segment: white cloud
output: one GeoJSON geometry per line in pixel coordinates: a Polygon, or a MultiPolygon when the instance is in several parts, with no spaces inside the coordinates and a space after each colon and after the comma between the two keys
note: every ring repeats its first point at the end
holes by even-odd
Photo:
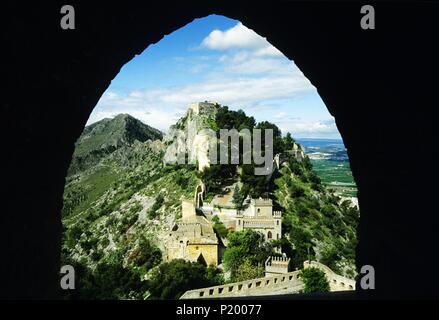
{"type": "Polygon", "coordinates": [[[288,97],[297,93],[313,89],[310,83],[305,78],[293,77],[280,77],[269,76],[258,78],[232,78],[214,79],[210,81],[172,89],[162,95],[162,101],[172,103],[178,103],[209,100],[218,101],[225,104],[236,105],[251,104],[258,101],[288,97]]]}
{"type": "Polygon", "coordinates": [[[288,61],[277,59],[250,57],[247,60],[237,61],[235,57],[232,57],[229,62],[225,60],[222,62],[226,63],[225,70],[231,72],[245,74],[270,73],[274,73],[288,75],[297,77],[298,75],[293,73],[299,72],[293,63],[288,61]]]}
{"type": "Polygon", "coordinates": [[[208,66],[207,64],[196,64],[188,69],[191,74],[198,74],[204,72],[205,69],[209,67],[208,66]]]}
{"type": "Polygon", "coordinates": [[[255,51],[254,54],[255,56],[264,57],[281,57],[283,56],[282,52],[270,44],[268,46],[261,48],[255,51]]]}
{"type": "MultiPolygon", "coordinates": [[[[104,94],[90,117],[88,124],[95,122],[104,118],[111,118],[120,113],[127,113],[147,124],[166,132],[170,125],[174,124],[186,111],[186,107],[190,102],[209,100],[217,101],[224,105],[251,110],[255,112],[267,110],[266,106],[275,111],[275,106],[270,107],[270,101],[284,97],[288,97],[309,88],[307,83],[296,82],[290,78],[279,78],[275,79],[269,78],[243,79],[234,83],[222,81],[195,84],[186,86],[130,92],[124,95],[108,91],[104,94]]],[[[265,120],[274,121],[283,132],[291,132],[294,137],[335,138],[340,138],[337,128],[333,119],[316,121],[306,121],[287,111],[280,111],[265,120]]],[[[249,115],[254,115],[251,111],[249,115]]]]}
{"type": "Polygon", "coordinates": [[[317,94],[315,89],[293,62],[284,57],[282,53],[253,31],[239,23],[226,31],[214,30],[202,41],[201,46],[208,49],[222,51],[218,56],[188,57],[174,57],[175,62],[184,62],[185,67],[181,72],[185,72],[188,80],[184,85],[151,88],[141,90],[137,89],[122,93],[109,90],[101,98],[89,119],[89,124],[107,117],[112,117],[120,113],[127,113],[164,132],[184,114],[189,103],[208,100],[216,101],[223,105],[227,105],[235,109],[240,108],[260,120],[267,120],[276,123],[283,132],[291,132],[293,136],[304,137],[338,137],[338,131],[333,121],[309,121],[305,114],[303,121],[297,114],[288,113],[287,107],[293,97],[313,91],[317,94]],[[198,76],[195,83],[194,75],[198,76]]]}
{"type": "Polygon", "coordinates": [[[224,50],[232,48],[253,49],[258,49],[266,47],[269,45],[268,41],[264,38],[260,36],[252,30],[246,27],[240,22],[233,27],[225,31],[217,30],[212,31],[202,42],[202,46],[210,49],[219,50],[224,50]]]}
{"type": "Polygon", "coordinates": [[[184,112],[187,105],[192,102],[210,100],[234,107],[247,108],[256,107],[271,100],[286,98],[315,89],[305,77],[286,75],[269,75],[262,77],[237,77],[233,76],[213,77],[205,81],[188,85],[143,90],[136,90],[123,94],[108,91],[102,96],[88,122],[89,124],[107,117],[111,117],[120,113],[128,113],[150,125],[164,131],[179,118],[176,113],[181,116],[184,112]]]}
{"type": "Polygon", "coordinates": [[[277,112],[279,113],[275,114],[274,118],[279,120],[283,119],[288,116],[288,113],[284,112],[277,112]]]}
{"type": "Polygon", "coordinates": [[[153,106],[154,97],[158,97],[161,91],[155,90],[150,92],[133,91],[125,95],[123,95],[108,91],[102,96],[89,118],[87,124],[90,124],[105,118],[111,118],[121,113],[127,113],[149,125],[166,132],[170,125],[175,123],[181,115],[181,113],[174,109],[167,109],[160,106],[153,106]]]}
{"type": "Polygon", "coordinates": [[[294,72],[300,72],[293,62],[287,59],[278,49],[271,45],[268,41],[257,34],[239,23],[237,25],[225,31],[214,30],[202,41],[201,46],[209,49],[216,50],[225,51],[225,53],[219,57],[218,61],[224,65],[224,70],[230,72],[245,74],[267,73],[267,72],[283,74],[294,72]],[[239,49],[237,50],[228,51],[228,49],[239,49]]]}
{"type": "Polygon", "coordinates": [[[295,137],[303,137],[326,138],[341,138],[333,118],[329,120],[311,121],[294,121],[296,120],[281,122],[279,126],[282,132],[290,132],[295,137]]]}
{"type": "Polygon", "coordinates": [[[202,40],[201,47],[216,50],[241,49],[247,51],[242,51],[235,56],[241,60],[248,58],[249,54],[259,57],[281,57],[284,55],[279,50],[270,44],[267,40],[256,33],[239,22],[233,27],[225,31],[215,30],[210,33],[207,37],[202,40]]]}

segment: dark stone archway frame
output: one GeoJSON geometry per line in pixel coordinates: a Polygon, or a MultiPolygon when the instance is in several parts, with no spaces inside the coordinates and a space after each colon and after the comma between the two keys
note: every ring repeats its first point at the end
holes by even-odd
{"type": "Polygon", "coordinates": [[[137,3],[124,4],[92,3],[80,2],[75,4],[77,30],[63,31],[59,26],[61,4],[40,4],[30,10],[12,2],[5,5],[7,26],[4,33],[6,55],[4,76],[8,81],[2,100],[5,174],[3,182],[7,187],[0,219],[0,239],[4,247],[0,269],[2,278],[1,297],[47,298],[58,296],[60,240],[61,234],[60,213],[65,175],[74,149],[74,143],[81,132],[93,108],[121,67],[151,44],[197,18],[216,13],[238,20],[264,37],[295,63],[316,88],[333,116],[347,147],[354,176],[358,186],[362,215],[358,232],[357,267],[367,264],[374,266],[376,271],[376,289],[369,297],[434,296],[439,279],[407,282],[406,272],[418,269],[421,260],[428,258],[429,265],[435,262],[435,232],[439,224],[432,204],[425,199],[435,199],[434,189],[427,187],[434,177],[427,169],[433,167],[433,159],[421,155],[434,145],[434,131],[435,81],[438,69],[436,58],[439,54],[434,39],[438,32],[438,7],[435,3],[413,4],[376,4],[377,30],[365,31],[360,28],[360,4],[297,3],[286,1],[263,5],[246,2],[238,4],[228,3],[186,2],[174,5],[137,3]]]}

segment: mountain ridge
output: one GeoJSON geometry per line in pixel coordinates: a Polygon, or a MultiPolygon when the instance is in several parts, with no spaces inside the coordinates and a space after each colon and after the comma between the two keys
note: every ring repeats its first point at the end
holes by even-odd
{"type": "Polygon", "coordinates": [[[100,159],[122,147],[132,145],[135,141],[144,142],[148,140],[161,140],[163,137],[163,132],[148,125],[128,114],[119,114],[112,118],[105,118],[90,125],[85,127],[83,132],[78,139],[76,143],[71,165],[69,169],[68,175],[71,175],[79,171],[84,170],[98,163],[100,159]]]}
{"type": "MultiPolygon", "coordinates": [[[[166,258],[166,249],[163,244],[163,239],[181,215],[181,199],[193,199],[196,186],[202,181],[206,184],[206,196],[212,198],[224,188],[239,181],[242,185],[240,198],[267,196],[272,198],[276,210],[282,210],[284,235],[278,244],[293,260],[293,266],[300,266],[309,255],[343,274],[354,272],[354,251],[356,240],[355,228],[357,221],[357,213],[347,202],[342,206],[336,196],[325,190],[307,158],[300,162],[289,156],[287,152],[294,142],[291,136],[282,137],[279,128],[265,121],[258,123],[242,111],[233,111],[224,106],[219,106],[216,112],[196,114],[190,110],[174,125],[175,135],[171,132],[164,136],[157,130],[126,114],[119,115],[112,119],[104,119],[87,127],[76,146],[85,149],[94,157],[93,151],[99,154],[85,166],[77,166],[75,173],[68,177],[64,193],[63,224],[65,229],[63,243],[62,260],[71,263],[93,277],[99,268],[114,267],[117,272],[134,273],[140,282],[166,258]],[[186,140],[189,131],[218,127],[225,128],[274,128],[274,147],[287,156],[284,164],[268,179],[264,176],[254,177],[253,165],[213,165],[200,172],[195,164],[168,165],[163,161],[168,150],[176,142],[176,150],[182,152],[192,147],[186,140]],[[121,134],[126,128],[126,118],[130,124],[128,128],[132,135],[123,140],[121,134]],[[109,132],[109,137],[103,139],[102,135],[109,132]],[[154,141],[146,137],[160,137],[154,141]]],[[[118,293],[117,298],[127,298],[126,293],[118,293]]],[[[135,289],[140,298],[144,289],[135,289]]],[[[120,284],[113,284],[118,292],[120,284]]]]}

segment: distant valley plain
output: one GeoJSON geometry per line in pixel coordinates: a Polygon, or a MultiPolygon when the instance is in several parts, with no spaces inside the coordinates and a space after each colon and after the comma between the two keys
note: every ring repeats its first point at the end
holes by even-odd
{"type": "Polygon", "coordinates": [[[333,189],[340,195],[344,197],[357,197],[357,189],[350,167],[350,165],[346,149],[341,139],[323,139],[303,138],[301,139],[297,139],[299,143],[303,145],[306,153],[310,158],[313,165],[314,169],[321,179],[324,184],[329,188],[333,189]]]}

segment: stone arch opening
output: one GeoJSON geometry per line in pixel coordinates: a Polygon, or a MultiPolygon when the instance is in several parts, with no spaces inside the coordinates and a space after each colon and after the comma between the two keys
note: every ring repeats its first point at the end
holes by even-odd
{"type": "Polygon", "coordinates": [[[6,173],[6,182],[11,183],[11,196],[6,195],[2,225],[7,261],[1,265],[4,276],[1,288],[3,297],[52,298],[59,294],[59,250],[61,238],[60,212],[65,173],[69,165],[75,142],[82,131],[93,108],[121,67],[151,44],[196,18],[213,13],[225,15],[236,19],[263,36],[297,64],[318,90],[330,111],[334,115],[349,152],[351,162],[358,184],[362,209],[357,265],[373,265],[380,273],[379,287],[370,295],[401,296],[435,296],[437,285],[423,281],[407,283],[405,269],[417,269],[417,261],[430,254],[434,248],[438,218],[432,215],[429,201],[414,201],[419,198],[435,198],[435,189],[409,189],[407,185],[428,185],[431,177],[427,175],[406,174],[409,167],[425,168],[424,157],[403,157],[396,162],[390,161],[398,150],[405,150],[407,145],[416,145],[419,150],[429,150],[434,141],[436,124],[428,107],[436,102],[434,77],[438,52],[430,38],[431,30],[437,30],[437,8],[427,4],[416,6],[394,6],[375,4],[380,14],[380,27],[372,34],[363,32],[358,26],[358,3],[318,5],[292,2],[266,4],[187,2],[173,5],[159,4],[152,11],[149,3],[106,5],[104,12],[98,3],[81,4],[81,25],[76,31],[67,33],[51,27],[59,21],[48,24],[59,10],[56,4],[46,3],[33,9],[31,14],[26,10],[9,10],[6,21],[22,21],[18,29],[12,23],[6,47],[12,48],[7,54],[9,61],[5,72],[10,80],[5,91],[4,104],[11,128],[17,134],[6,140],[6,147],[12,156],[5,161],[11,167],[6,173]],[[429,221],[426,226],[425,219],[409,219],[414,212],[422,212],[429,221]],[[25,181],[29,188],[18,190],[17,181],[25,181]],[[40,48],[33,52],[33,60],[28,59],[29,47],[40,48]],[[31,274],[35,276],[32,282],[18,275],[31,274]],[[417,129],[407,136],[406,129],[414,124],[417,129]],[[427,79],[411,84],[405,79],[427,79]],[[411,252],[414,256],[407,262],[405,252],[411,252]],[[405,77],[400,77],[401,66],[405,66],[405,77]],[[394,181],[393,188],[389,189],[385,181],[394,181]],[[403,27],[406,21],[413,21],[409,29],[403,27]],[[419,236],[408,239],[406,235],[414,232],[419,236]],[[387,230],[395,230],[389,238],[387,230]],[[393,248],[405,248],[404,253],[393,248]],[[41,37],[41,30],[45,30],[45,37],[41,37]]]}
{"type": "MultiPolygon", "coordinates": [[[[272,47],[270,43],[266,42],[263,47],[258,47],[253,56],[247,57],[249,59],[254,59],[253,66],[255,65],[259,67],[258,62],[264,65],[261,61],[261,57],[265,57],[266,55],[271,58],[273,56],[277,57],[279,56],[286,57],[279,51],[273,51],[277,48],[272,47]]],[[[222,42],[227,41],[227,37],[230,35],[229,31],[239,29],[238,35],[243,32],[248,32],[249,29],[244,26],[239,21],[239,23],[227,29],[222,31],[214,30],[207,35],[203,40],[202,45],[207,40],[215,40],[215,37],[222,35],[223,39],[222,42]]],[[[292,155],[296,161],[293,163],[300,163],[305,160],[304,152],[303,154],[304,149],[301,145],[294,142],[287,151],[288,155],[292,155]]],[[[156,219],[159,214],[160,209],[163,202],[163,198],[160,202],[158,199],[155,195],[152,205],[149,203],[150,209],[143,210],[143,214],[146,214],[149,219],[156,219]]],[[[195,190],[195,195],[194,204],[196,209],[203,207],[204,203],[203,198],[205,190],[199,184],[195,190]]],[[[129,188],[134,185],[136,185],[136,179],[142,179],[137,175],[132,175],[131,169],[127,176],[122,179],[120,183],[122,184],[124,188],[129,188]]],[[[104,118],[104,124],[100,123],[100,121],[95,122],[85,129],[86,135],[86,142],[90,142],[90,136],[93,136],[94,128],[100,128],[99,126],[105,126],[110,121],[109,119],[106,123],[104,118]],[[86,129],[92,127],[93,129],[88,130],[86,129]]],[[[137,123],[135,118],[134,121],[129,115],[123,114],[119,114],[121,115],[116,115],[112,121],[116,119],[124,124],[127,128],[137,123]]],[[[181,176],[177,174],[174,176],[172,176],[171,185],[168,185],[168,189],[176,189],[178,184],[181,188],[181,186],[186,184],[186,181],[182,180],[181,176]]],[[[147,152],[138,154],[134,152],[134,156],[130,155],[128,157],[135,158],[142,158],[146,157],[148,153],[153,152],[155,147],[157,147],[152,144],[146,144],[147,152]]],[[[141,92],[134,91],[125,97],[123,97],[131,101],[135,101],[140,95],[140,97],[145,94],[141,92]]],[[[109,101],[113,101],[118,99],[118,94],[111,92],[106,92],[103,97],[109,101]]],[[[256,215],[260,215],[266,217],[270,217],[269,211],[264,207],[262,210],[259,206],[256,209],[256,215]],[[264,210],[264,213],[261,211],[264,210]]],[[[131,202],[127,202],[130,204],[127,206],[114,208],[112,207],[107,210],[115,209],[120,211],[127,209],[135,211],[135,205],[131,202]]],[[[78,166],[85,163],[86,166],[90,162],[88,158],[85,157],[80,159],[78,166]]],[[[273,239],[273,235],[272,231],[267,231],[267,239],[269,240],[273,239]]],[[[201,112],[198,105],[198,109],[191,107],[192,113],[197,114],[201,112]]],[[[126,160],[124,156],[121,158],[117,158],[120,154],[115,152],[116,156],[115,156],[117,161],[124,161],[126,160]]],[[[116,150],[120,146],[116,145],[117,146],[111,146],[109,153],[111,153],[116,150]]],[[[149,112],[145,118],[147,122],[151,118],[153,113],[149,112]]],[[[149,127],[151,128],[141,129],[149,132],[149,133],[153,131],[154,127],[149,127]]],[[[292,175],[300,176],[300,170],[296,172],[291,171],[292,175]]],[[[107,204],[106,200],[110,201],[112,200],[108,198],[104,198],[101,203],[107,204]]],[[[210,45],[216,50],[218,45],[207,42],[210,45]]],[[[240,54],[243,52],[239,52],[232,58],[238,59],[240,54]]],[[[239,61],[240,66],[234,64],[234,67],[242,67],[243,61],[239,61]]],[[[142,170],[150,171],[153,168],[142,168],[142,170]]],[[[236,220],[239,227],[241,224],[241,220],[240,219],[236,220]]],[[[279,240],[280,236],[276,231],[276,240],[279,240]]],[[[186,255],[190,254],[189,250],[183,250],[186,255]]],[[[279,164],[282,163],[285,165],[285,160],[279,160],[279,164]]],[[[228,192],[231,190],[231,186],[224,189],[228,192]]],[[[241,44],[235,42],[233,45],[241,46],[241,44]]],[[[302,179],[309,179],[309,177],[304,175],[302,179]]],[[[272,224],[280,225],[278,220],[272,224]]],[[[279,165],[277,167],[279,171],[282,166],[279,165]]],[[[279,153],[275,155],[278,159],[280,154],[279,153]]],[[[115,211],[111,211],[106,213],[112,214],[115,211]]],[[[133,224],[127,226],[127,228],[131,228],[133,224]]],[[[190,155],[185,155],[186,160],[190,155]]],[[[190,229],[190,225],[186,225],[187,228],[190,229]]],[[[188,246],[190,242],[186,242],[186,246],[188,246]]],[[[124,68],[127,67],[128,69],[129,62],[124,68]]],[[[119,190],[113,189],[119,192],[121,192],[119,187],[119,190]]],[[[129,197],[136,195],[132,193],[129,197]]],[[[252,223],[253,225],[257,225],[259,223],[252,223]]],[[[162,210],[163,213],[166,213],[166,210],[162,210]]],[[[154,135],[154,139],[158,138],[158,133],[156,138],[154,135]]],[[[220,197],[225,197],[222,193],[220,197]]],[[[155,194],[156,190],[151,192],[155,194]]],[[[170,201],[166,199],[165,203],[170,201]]],[[[285,158],[286,153],[282,156],[285,158]]],[[[221,46],[221,38],[219,42],[221,46]]],[[[267,72],[265,71],[259,71],[257,72],[267,72]]],[[[269,66],[270,69],[274,66],[269,66]]],[[[292,84],[297,85],[297,82],[292,84]]],[[[81,146],[80,143],[76,145],[81,146]]],[[[250,64],[247,68],[251,67],[250,64]]],[[[253,69],[250,73],[254,72],[253,69]]],[[[158,192],[161,193],[162,189],[158,192]]],[[[126,198],[125,194],[122,195],[126,198]]],[[[285,79],[286,82],[289,79],[285,79]]],[[[282,81],[278,83],[280,85],[282,81]]],[[[206,100],[200,99],[206,102],[206,100]]],[[[326,111],[326,106],[324,106],[324,107],[326,111]]],[[[133,140],[133,146],[135,143],[133,140]]],[[[92,174],[95,174],[94,170],[92,174]]],[[[104,205],[104,211],[106,208],[104,205]]],[[[156,109],[157,113],[159,111],[156,109]]],[[[152,141],[153,139],[148,139],[152,141]]],[[[135,221],[135,218],[132,219],[135,221]]],[[[221,59],[224,57],[223,55],[221,59]]],[[[267,60],[271,62],[273,61],[267,60]]],[[[93,118],[93,112],[92,115],[93,118]]]]}

